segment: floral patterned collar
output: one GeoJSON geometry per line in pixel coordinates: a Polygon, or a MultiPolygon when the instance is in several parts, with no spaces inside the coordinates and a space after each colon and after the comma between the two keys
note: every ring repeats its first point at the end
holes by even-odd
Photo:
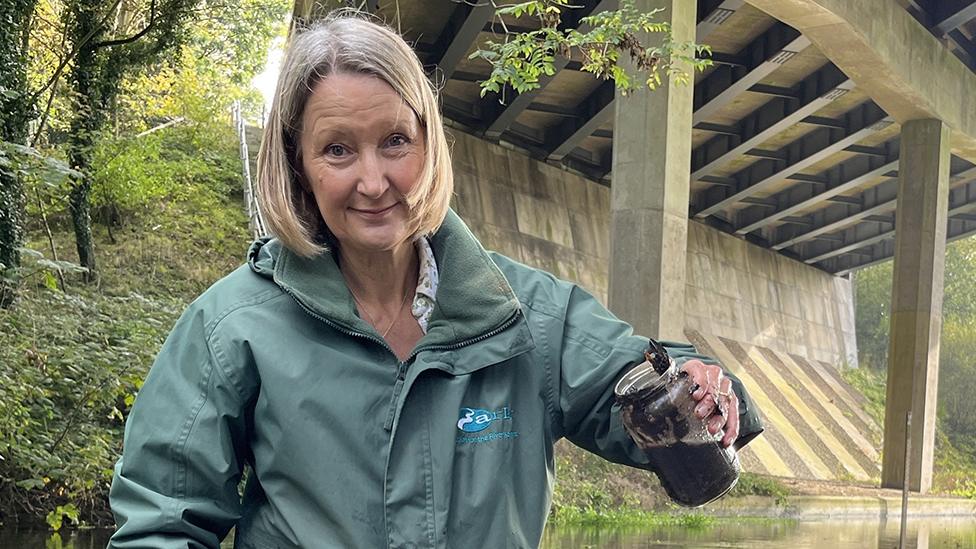
{"type": "Polygon", "coordinates": [[[411,312],[426,335],[429,321],[433,311],[439,280],[438,268],[430,245],[426,237],[420,237],[416,242],[419,260],[419,273],[418,282],[412,305],[411,312]]]}

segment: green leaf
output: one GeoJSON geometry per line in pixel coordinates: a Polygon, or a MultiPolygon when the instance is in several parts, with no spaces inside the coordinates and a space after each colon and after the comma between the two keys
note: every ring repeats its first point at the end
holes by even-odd
{"type": "Polygon", "coordinates": [[[31,479],[26,479],[16,482],[15,485],[21,488],[29,490],[34,489],[42,488],[45,484],[42,479],[34,478],[29,478],[31,479]]]}
{"type": "Polygon", "coordinates": [[[17,249],[19,253],[25,256],[29,256],[37,258],[44,258],[43,253],[34,249],[26,247],[18,247],[17,249]]]}
{"type": "Polygon", "coordinates": [[[88,271],[88,269],[80,265],[66,261],[56,261],[45,259],[39,259],[35,262],[40,266],[53,270],[74,273],[83,273],[88,271]]]}
{"type": "Polygon", "coordinates": [[[44,271],[43,282],[44,286],[50,290],[55,291],[58,289],[57,282],[53,274],[49,271],[44,271]]]}

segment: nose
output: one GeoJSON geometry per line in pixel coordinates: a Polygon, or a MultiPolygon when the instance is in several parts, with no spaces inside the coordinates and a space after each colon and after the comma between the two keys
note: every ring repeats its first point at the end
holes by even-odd
{"type": "Polygon", "coordinates": [[[365,196],[370,199],[378,199],[385,193],[389,185],[385,172],[383,161],[375,150],[362,153],[360,159],[359,174],[356,188],[357,192],[365,196]]]}

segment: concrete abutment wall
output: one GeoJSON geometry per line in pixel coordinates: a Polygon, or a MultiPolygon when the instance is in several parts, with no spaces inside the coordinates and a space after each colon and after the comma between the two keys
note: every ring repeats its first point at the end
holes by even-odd
{"type": "MultiPolygon", "coordinates": [[[[851,283],[691,220],[688,226],[688,251],[686,258],[685,327],[700,332],[836,365],[857,363],[851,283]]],[[[532,159],[525,155],[453,130],[456,183],[454,206],[486,247],[580,284],[606,304],[609,262],[610,189],[575,174],[532,159]]]]}

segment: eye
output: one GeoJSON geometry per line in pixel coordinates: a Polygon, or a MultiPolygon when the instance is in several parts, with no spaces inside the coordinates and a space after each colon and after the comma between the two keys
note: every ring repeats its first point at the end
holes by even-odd
{"type": "Polygon", "coordinates": [[[325,153],[332,156],[340,157],[344,155],[347,151],[342,145],[336,144],[329,144],[325,149],[325,153]]]}
{"type": "Polygon", "coordinates": [[[401,134],[394,134],[388,138],[387,145],[394,147],[401,146],[409,143],[410,141],[407,137],[401,134]]]}

